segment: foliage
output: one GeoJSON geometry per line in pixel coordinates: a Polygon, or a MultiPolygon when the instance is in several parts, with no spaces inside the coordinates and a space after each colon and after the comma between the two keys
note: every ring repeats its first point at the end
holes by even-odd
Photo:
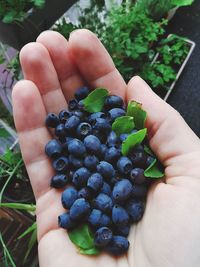
{"type": "Polygon", "coordinates": [[[157,20],[163,17],[164,16],[166,16],[170,9],[183,6],[190,5],[195,1],[193,0],[137,0],[136,4],[137,6],[138,11],[145,11],[147,15],[148,15],[157,20]]]}
{"type": "Polygon", "coordinates": [[[0,0],[0,19],[5,23],[19,22],[23,21],[26,17],[28,13],[26,12],[31,8],[43,8],[44,4],[45,4],[45,0],[0,0]]]}
{"type": "Polygon", "coordinates": [[[128,11],[125,7],[126,6],[122,6],[112,10],[108,18],[109,22],[109,26],[107,28],[107,34],[105,39],[104,37],[104,42],[108,50],[112,56],[115,64],[125,79],[128,80],[132,77],[133,73],[138,74],[145,62],[151,61],[151,48],[153,43],[158,41],[160,36],[164,34],[164,27],[167,23],[166,19],[159,22],[155,22],[150,18],[143,12],[138,12],[134,6],[130,7],[128,11]]]}
{"type": "Polygon", "coordinates": [[[141,72],[141,76],[155,89],[169,89],[169,85],[176,79],[177,70],[184,61],[189,51],[189,45],[184,41],[186,40],[175,35],[171,35],[170,37],[161,41],[157,50],[159,55],[154,64],[146,64],[141,72]]]}
{"type": "Polygon", "coordinates": [[[64,18],[61,18],[63,19],[59,22],[55,24],[55,26],[54,30],[56,30],[57,31],[68,39],[69,39],[69,37],[70,33],[76,29],[77,27],[71,23],[66,20],[68,19],[64,18]]]}
{"type": "Polygon", "coordinates": [[[98,88],[93,91],[83,100],[84,108],[87,112],[91,113],[95,112],[99,112],[103,110],[102,109],[104,105],[105,99],[109,94],[109,93],[106,89],[102,88],[98,88]]]}

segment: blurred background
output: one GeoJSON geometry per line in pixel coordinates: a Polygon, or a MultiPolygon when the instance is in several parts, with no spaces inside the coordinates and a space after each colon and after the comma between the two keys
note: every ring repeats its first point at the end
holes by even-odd
{"type": "Polygon", "coordinates": [[[127,82],[134,75],[141,75],[157,94],[179,111],[194,132],[200,137],[200,125],[199,121],[200,107],[200,74],[199,70],[200,54],[200,2],[192,0],[90,0],[73,1],[69,0],[0,0],[0,204],[0,266],[11,267],[25,266],[34,267],[38,266],[36,233],[37,227],[35,220],[35,203],[33,194],[20,152],[12,114],[12,106],[11,93],[14,84],[23,77],[19,60],[19,51],[27,43],[35,40],[42,31],[49,29],[59,32],[68,38],[71,31],[80,28],[86,28],[96,33],[111,55],[117,67],[127,82]]]}

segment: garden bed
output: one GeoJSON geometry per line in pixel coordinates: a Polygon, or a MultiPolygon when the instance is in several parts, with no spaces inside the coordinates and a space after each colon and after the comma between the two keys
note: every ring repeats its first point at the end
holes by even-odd
{"type": "MultiPolygon", "coordinates": [[[[172,59],[171,63],[170,61],[171,66],[175,73],[175,78],[172,82],[168,81],[162,88],[159,88],[155,89],[156,93],[162,98],[163,98],[166,102],[175,86],[175,85],[183,71],[186,66],[187,63],[190,58],[195,47],[195,43],[192,41],[188,39],[186,39],[176,35],[170,34],[167,38],[166,42],[165,42],[169,47],[169,54],[170,52],[170,45],[172,45],[176,44],[176,40],[180,40],[184,42],[185,44],[185,53],[182,54],[182,57],[179,58],[180,62],[175,62],[174,63],[176,54],[171,53],[172,59]]],[[[161,51],[160,53],[158,52],[155,56],[152,62],[152,66],[158,62],[160,63],[158,64],[165,64],[165,59],[164,61],[161,51]]]]}

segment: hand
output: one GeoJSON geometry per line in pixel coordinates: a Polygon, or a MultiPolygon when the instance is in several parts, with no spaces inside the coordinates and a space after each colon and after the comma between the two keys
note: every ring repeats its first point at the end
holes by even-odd
{"type": "Polygon", "coordinates": [[[40,267],[78,267],[112,267],[116,266],[125,267],[195,267],[200,265],[200,232],[199,228],[200,222],[200,141],[176,111],[157,96],[141,78],[134,76],[127,86],[115,67],[110,57],[103,46],[94,34],[86,30],[79,30],[72,33],[68,41],[58,33],[49,31],[42,33],[35,43],[30,43],[23,48],[20,54],[21,63],[25,79],[17,83],[13,91],[14,117],[19,136],[21,149],[34,192],[37,204],[37,218],[40,267]],[[58,112],[67,106],[67,101],[72,97],[75,90],[84,84],[89,84],[92,88],[104,87],[110,90],[112,94],[120,95],[127,101],[133,99],[141,103],[148,114],[147,124],[151,148],[165,167],[165,178],[154,183],[149,191],[145,213],[141,222],[133,226],[129,237],[130,245],[128,255],[117,258],[104,254],[97,257],[85,256],[78,254],[76,249],[69,239],[65,230],[58,228],[57,221],[58,215],[64,212],[60,199],[61,192],[50,188],[50,180],[54,173],[49,160],[44,153],[45,145],[51,137],[51,133],[46,129],[44,122],[47,112],[58,112]]]}

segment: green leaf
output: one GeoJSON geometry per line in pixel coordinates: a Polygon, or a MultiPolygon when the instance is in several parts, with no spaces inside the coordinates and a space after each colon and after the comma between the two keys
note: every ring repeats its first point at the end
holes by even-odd
{"type": "Polygon", "coordinates": [[[144,139],[147,133],[147,129],[145,128],[141,130],[140,130],[135,133],[132,134],[127,137],[125,141],[123,141],[122,146],[122,153],[124,156],[128,155],[128,154],[132,148],[133,149],[136,146],[140,144],[144,139]]]}
{"type": "Polygon", "coordinates": [[[105,99],[109,94],[107,90],[102,88],[97,88],[88,95],[83,101],[84,106],[85,110],[91,113],[98,112],[100,112],[102,109],[104,105],[105,99]]]}
{"type": "Polygon", "coordinates": [[[37,229],[35,229],[32,234],[28,244],[27,250],[23,261],[23,265],[25,263],[32,249],[37,242],[37,229]]]}
{"type": "Polygon", "coordinates": [[[187,6],[190,5],[195,1],[193,0],[171,0],[172,4],[176,6],[181,6],[179,7],[183,6],[187,6]]]}
{"type": "Polygon", "coordinates": [[[79,251],[81,254],[88,255],[98,255],[100,253],[100,249],[99,251],[98,249],[94,247],[95,248],[87,249],[81,249],[80,247],[79,251]]]}
{"type": "Polygon", "coordinates": [[[4,207],[14,209],[24,210],[32,212],[35,212],[36,208],[36,206],[32,204],[15,203],[14,203],[0,203],[0,207],[4,207]]]}
{"type": "Polygon", "coordinates": [[[17,239],[19,239],[23,238],[23,237],[37,229],[37,225],[35,221],[31,226],[26,229],[17,239]]]}
{"type": "Polygon", "coordinates": [[[157,159],[155,159],[152,163],[144,172],[145,177],[154,178],[160,178],[164,176],[164,172],[161,171],[159,167],[159,165],[157,159]]]}
{"type": "Polygon", "coordinates": [[[87,224],[86,224],[81,225],[81,226],[74,229],[68,232],[69,237],[72,242],[79,248],[86,250],[94,248],[94,239],[91,234],[89,228],[87,224]]]}
{"type": "Polygon", "coordinates": [[[144,145],[144,151],[151,156],[155,156],[154,155],[150,147],[146,145],[144,145]]]}
{"type": "Polygon", "coordinates": [[[135,125],[134,124],[133,117],[127,116],[122,116],[124,117],[120,117],[115,120],[112,125],[112,129],[116,134],[118,136],[121,134],[125,133],[129,133],[133,130],[135,125]]]}
{"type": "Polygon", "coordinates": [[[2,128],[0,128],[0,136],[1,138],[5,138],[10,137],[10,135],[6,129],[2,128]]]}
{"type": "Polygon", "coordinates": [[[139,130],[144,128],[147,116],[147,113],[142,109],[142,105],[139,103],[135,101],[130,101],[127,108],[127,116],[132,116],[134,118],[135,128],[139,130]]]}

